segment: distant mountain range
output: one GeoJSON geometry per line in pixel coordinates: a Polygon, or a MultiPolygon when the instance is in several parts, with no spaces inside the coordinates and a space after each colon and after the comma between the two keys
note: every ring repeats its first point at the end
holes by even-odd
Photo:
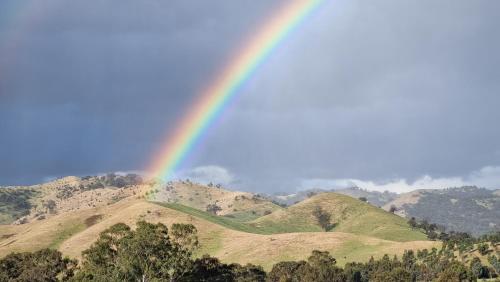
{"type": "Polygon", "coordinates": [[[475,235],[480,235],[500,230],[500,190],[491,190],[472,186],[472,187],[449,188],[440,190],[418,190],[408,193],[402,194],[394,200],[384,205],[384,209],[389,210],[391,206],[397,207],[397,213],[408,218],[414,217],[418,219],[424,219],[437,224],[446,228],[447,231],[457,231],[466,232],[475,235]]]}

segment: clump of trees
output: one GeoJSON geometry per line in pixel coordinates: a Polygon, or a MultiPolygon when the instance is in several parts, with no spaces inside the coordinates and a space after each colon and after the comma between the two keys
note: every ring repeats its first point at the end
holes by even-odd
{"type": "Polygon", "coordinates": [[[7,188],[2,188],[0,191],[0,214],[5,215],[0,217],[0,224],[9,224],[16,220],[21,218],[30,214],[30,210],[32,207],[30,200],[32,198],[38,196],[39,192],[35,190],[29,189],[7,188]]]}
{"type": "MultiPolygon", "coordinates": [[[[160,223],[153,224],[142,221],[137,223],[137,229],[133,230],[123,223],[119,223],[102,232],[96,242],[87,250],[82,253],[83,257],[81,267],[73,279],[75,281],[87,281],[91,280],[104,281],[149,281],[153,279],[168,280],[180,277],[189,269],[191,262],[191,254],[190,249],[171,239],[167,226],[160,223]]],[[[190,227],[184,230],[195,230],[190,227]]]]}
{"type": "Polygon", "coordinates": [[[319,206],[317,206],[313,209],[312,214],[315,218],[317,222],[325,232],[331,230],[334,226],[331,222],[331,214],[324,210],[319,206]]]}
{"type": "Polygon", "coordinates": [[[408,222],[409,225],[413,228],[418,228],[422,229],[430,240],[443,239],[438,235],[443,234],[444,236],[444,228],[439,228],[439,226],[433,223],[430,223],[426,220],[418,221],[416,218],[412,217],[408,222]]]}
{"type": "Polygon", "coordinates": [[[56,281],[60,280],[65,281],[73,277],[74,272],[77,268],[77,261],[62,257],[62,255],[58,250],[44,249],[32,253],[28,252],[22,253],[12,253],[1,259],[0,260],[0,281],[56,281]]]}
{"type": "Polygon", "coordinates": [[[336,266],[336,261],[328,252],[314,251],[307,261],[287,261],[276,263],[268,274],[267,281],[273,282],[290,281],[330,281],[334,282],[339,281],[347,281],[346,276],[343,270],[336,266]]]}
{"type": "Polygon", "coordinates": [[[85,181],[85,183],[80,184],[79,189],[83,191],[88,190],[92,190],[99,189],[103,188],[107,186],[113,187],[124,188],[136,185],[142,184],[143,180],[141,176],[137,174],[118,175],[114,173],[109,173],[105,175],[98,177],[92,177],[88,176],[81,179],[85,181]]]}

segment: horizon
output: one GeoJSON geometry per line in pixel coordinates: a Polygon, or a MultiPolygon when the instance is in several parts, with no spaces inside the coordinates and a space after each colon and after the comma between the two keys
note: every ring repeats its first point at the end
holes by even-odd
{"type": "Polygon", "coordinates": [[[221,185],[221,188],[231,191],[251,192],[252,193],[273,196],[289,196],[311,191],[332,192],[346,190],[359,190],[369,192],[403,194],[418,191],[422,191],[443,190],[468,188],[483,189],[494,191],[500,190],[500,188],[492,188],[482,187],[477,185],[464,183],[463,185],[435,187],[417,186],[413,186],[415,183],[404,184],[408,187],[404,190],[398,189],[384,189],[384,187],[391,187],[395,182],[382,183],[364,182],[365,181],[351,179],[350,181],[345,180],[341,185],[331,186],[335,184],[329,184],[304,187],[297,187],[293,189],[260,192],[252,190],[239,189],[237,185],[235,186],[230,183],[219,182],[212,179],[195,177],[186,175],[183,176],[177,175],[177,178],[168,180],[162,180],[157,177],[149,175],[147,173],[139,171],[117,171],[113,172],[100,173],[93,175],[70,175],[58,177],[53,177],[47,178],[40,182],[32,185],[0,185],[0,188],[17,187],[27,187],[35,185],[42,185],[73,177],[84,179],[88,177],[102,177],[111,174],[122,176],[131,175],[139,175],[146,183],[150,181],[156,181],[161,186],[171,182],[174,183],[182,183],[188,181],[202,186],[221,185]],[[369,183],[365,186],[359,186],[358,184],[369,183]]]}

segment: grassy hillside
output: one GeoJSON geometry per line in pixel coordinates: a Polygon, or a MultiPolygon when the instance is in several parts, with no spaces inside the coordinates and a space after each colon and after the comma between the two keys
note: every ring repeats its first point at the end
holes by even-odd
{"type": "Polygon", "coordinates": [[[233,191],[227,190],[221,187],[217,187],[212,185],[208,186],[202,185],[188,181],[182,181],[180,182],[175,182],[155,188],[155,193],[148,198],[152,201],[184,205],[198,210],[205,211],[207,206],[211,204],[216,205],[222,210],[217,214],[228,216],[233,219],[240,222],[244,222],[253,220],[259,217],[282,208],[269,200],[247,192],[233,191]]]}
{"type": "Polygon", "coordinates": [[[384,211],[371,205],[348,196],[342,195],[335,193],[323,193],[314,196],[300,203],[278,211],[250,222],[251,225],[259,229],[264,229],[273,233],[300,232],[309,232],[322,231],[312,213],[317,205],[332,215],[332,221],[335,225],[332,231],[337,232],[346,232],[361,235],[371,236],[386,240],[401,241],[426,240],[424,234],[409,227],[405,219],[384,211]]]}
{"type": "Polygon", "coordinates": [[[183,205],[179,204],[169,203],[162,203],[156,202],[154,203],[165,207],[171,209],[185,213],[207,221],[221,226],[227,228],[238,231],[259,234],[266,234],[266,232],[247,224],[242,223],[234,220],[234,219],[223,216],[217,216],[200,210],[183,205]]]}
{"type": "Polygon", "coordinates": [[[35,221],[22,225],[8,225],[0,227],[0,257],[12,251],[31,251],[46,247],[57,248],[70,257],[80,257],[81,251],[89,247],[92,243],[103,230],[116,223],[121,222],[134,226],[137,220],[145,220],[151,222],[160,222],[170,225],[177,222],[190,223],[196,226],[200,238],[201,248],[196,255],[207,253],[218,257],[225,262],[251,263],[263,265],[268,271],[275,262],[283,260],[297,260],[304,259],[315,249],[330,251],[341,264],[347,261],[366,261],[372,256],[379,257],[386,253],[400,255],[406,249],[413,249],[432,248],[440,243],[427,241],[399,242],[340,232],[321,232],[274,234],[269,235],[248,233],[256,230],[249,230],[241,224],[222,217],[211,216],[206,213],[178,205],[160,205],[143,200],[132,199],[121,201],[111,205],[63,213],[41,221],[35,221]]]}
{"type": "Polygon", "coordinates": [[[291,194],[271,195],[269,197],[279,203],[288,205],[292,205],[304,200],[308,198],[312,195],[323,193],[333,192],[345,195],[350,196],[356,199],[362,197],[366,198],[368,203],[378,207],[385,205],[387,203],[392,201],[398,197],[398,194],[386,191],[385,192],[371,191],[366,190],[358,187],[349,187],[351,188],[333,189],[329,190],[325,189],[311,189],[299,191],[295,193],[291,194]]]}
{"type": "Polygon", "coordinates": [[[263,265],[268,270],[276,261],[305,259],[314,249],[330,251],[341,264],[347,261],[366,261],[372,256],[379,257],[385,253],[400,254],[406,249],[432,248],[440,243],[427,241],[422,234],[407,229],[404,220],[353,198],[331,193],[318,195],[296,205],[286,208],[279,207],[268,200],[248,193],[231,191],[219,188],[199,185],[187,182],[161,186],[146,183],[137,185],[129,182],[135,179],[124,177],[93,177],[81,178],[71,177],[40,185],[28,187],[9,188],[9,193],[17,189],[33,191],[34,195],[16,195],[3,198],[4,203],[29,202],[30,209],[19,209],[13,206],[2,205],[4,215],[13,211],[27,213],[25,224],[15,225],[0,225],[0,257],[14,251],[32,251],[47,247],[60,249],[67,256],[79,258],[82,250],[87,249],[103,230],[119,222],[134,226],[138,220],[164,223],[168,225],[175,223],[191,223],[197,227],[201,246],[196,255],[208,254],[219,257],[223,262],[251,263],[263,265]],[[322,232],[310,213],[318,204],[333,215],[334,222],[338,223],[333,232],[322,232]],[[205,212],[207,204],[217,204],[222,210],[218,216],[205,212]],[[165,202],[149,202],[145,198],[157,198],[165,202]],[[50,210],[46,204],[50,200],[55,202],[50,210]]]}
{"type": "Polygon", "coordinates": [[[143,197],[145,193],[151,189],[150,183],[142,183],[142,179],[138,175],[130,174],[124,176],[112,174],[108,174],[104,176],[71,177],[66,177],[45,183],[31,186],[7,187],[0,187],[0,224],[22,224],[34,221],[44,220],[57,214],[87,209],[109,205],[129,197],[143,197]]]}

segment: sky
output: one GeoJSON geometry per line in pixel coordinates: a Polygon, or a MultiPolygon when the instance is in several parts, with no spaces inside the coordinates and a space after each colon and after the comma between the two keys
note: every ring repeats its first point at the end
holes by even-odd
{"type": "MultiPolygon", "coordinates": [[[[216,182],[232,188],[261,192],[293,191],[310,188],[336,188],[356,185],[367,189],[403,192],[418,188],[441,188],[465,185],[500,188],[500,32],[499,1],[433,0],[383,1],[333,0],[325,3],[281,44],[248,82],[179,169],[176,176],[204,182],[216,182]]],[[[68,175],[90,175],[116,171],[143,171],[162,147],[165,137],[173,130],[193,102],[262,23],[269,19],[284,1],[250,0],[186,0],[164,1],[155,0],[65,1],[5,0],[0,2],[0,185],[28,185],[68,175]]]]}

